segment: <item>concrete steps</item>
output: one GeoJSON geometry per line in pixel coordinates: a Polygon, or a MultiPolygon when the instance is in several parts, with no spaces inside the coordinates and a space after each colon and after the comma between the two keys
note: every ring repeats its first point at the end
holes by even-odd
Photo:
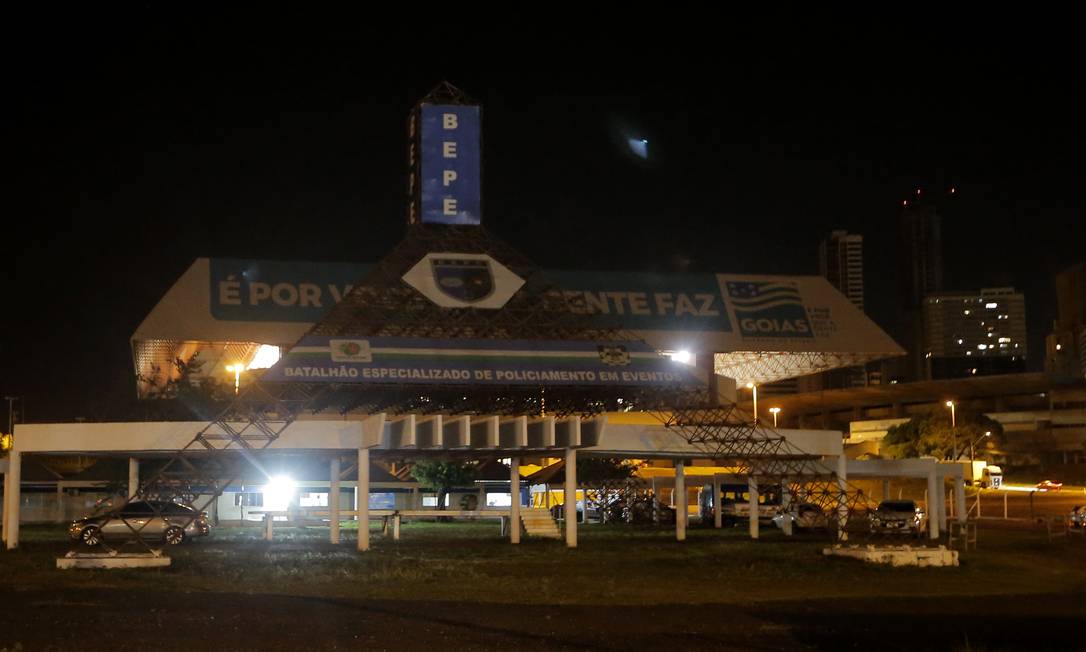
{"type": "Polygon", "coordinates": [[[557,524],[548,509],[542,508],[531,509],[523,507],[520,511],[521,521],[527,534],[534,537],[560,539],[562,538],[562,534],[557,524]]]}

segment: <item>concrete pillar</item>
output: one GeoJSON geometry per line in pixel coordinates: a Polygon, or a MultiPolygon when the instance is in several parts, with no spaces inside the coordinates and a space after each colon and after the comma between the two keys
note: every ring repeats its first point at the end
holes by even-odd
{"type": "Polygon", "coordinates": [[[357,550],[361,552],[369,550],[370,546],[369,519],[370,459],[369,450],[361,447],[358,451],[358,485],[359,491],[357,515],[358,521],[358,531],[357,550]]]}
{"type": "Polygon", "coordinates": [[[679,541],[684,541],[686,537],[687,505],[684,464],[683,460],[677,460],[675,464],[675,486],[673,496],[673,500],[676,513],[676,539],[679,541]]]}
{"type": "Polygon", "coordinates": [[[889,500],[890,498],[889,491],[890,493],[890,483],[889,479],[884,479],[882,482],[882,500],[889,500]]]}
{"type": "Polygon", "coordinates": [[[837,511],[838,519],[838,541],[844,541],[848,540],[847,528],[849,515],[848,513],[847,492],[847,457],[843,454],[838,456],[836,473],[838,489],[838,506],[837,511]]]}
{"type": "MultiPolygon", "coordinates": [[[[954,478],[954,500],[957,510],[957,521],[964,524],[967,520],[967,511],[965,499],[965,491],[964,482],[960,479],[954,478]]],[[[978,511],[979,513],[979,504],[978,511]]]]}
{"type": "Polygon", "coordinates": [[[21,499],[21,453],[15,450],[11,450],[8,455],[8,472],[5,476],[5,500],[4,521],[6,532],[6,546],[8,550],[17,548],[19,540],[20,513],[21,499]]]}
{"type": "Polygon", "coordinates": [[[793,535],[793,524],[791,516],[792,511],[791,506],[791,493],[787,477],[781,480],[781,498],[782,526],[783,533],[787,536],[793,535]]]}
{"type": "Polygon", "coordinates": [[[128,498],[132,498],[138,493],[139,487],[139,462],[138,458],[128,458],[128,498]]]}
{"type": "Polygon", "coordinates": [[[480,484],[477,493],[477,509],[481,510],[486,508],[486,484],[480,484]]]}
{"type": "Polygon", "coordinates": [[[758,505],[759,489],[756,477],[753,474],[748,476],[748,503],[749,513],[748,517],[749,523],[749,532],[751,539],[759,539],[759,512],[758,505]]]}
{"type": "Polygon", "coordinates": [[[948,531],[947,512],[947,495],[944,478],[937,478],[938,492],[939,515],[941,531],[945,532],[948,531]]]}
{"type": "Polygon", "coordinates": [[[66,518],[66,503],[64,489],[64,483],[58,480],[56,488],[56,523],[63,523],[66,518]]]}
{"type": "Polygon", "coordinates": [[[338,455],[334,455],[330,462],[330,480],[328,504],[329,505],[330,543],[335,544],[340,544],[340,459],[338,455]]]}
{"type": "Polygon", "coordinates": [[[520,513],[521,502],[520,491],[519,457],[512,457],[510,460],[510,490],[511,494],[510,513],[510,526],[509,531],[510,543],[519,545],[521,532],[520,513]]]}
{"type": "Polygon", "coordinates": [[[576,449],[570,448],[565,451],[565,470],[564,505],[563,509],[565,526],[566,544],[568,548],[577,548],[576,490],[577,485],[576,470],[576,449]]]}
{"type": "Polygon", "coordinates": [[[927,502],[928,522],[929,538],[934,540],[939,538],[940,530],[938,501],[941,494],[939,490],[935,468],[934,467],[929,471],[927,479],[927,502]]]}
{"type": "Polygon", "coordinates": [[[714,474],[713,479],[713,509],[714,527],[718,529],[722,527],[721,488],[720,476],[718,474],[714,474]]]}
{"type": "Polygon", "coordinates": [[[265,513],[264,517],[265,523],[265,540],[269,542],[273,541],[273,525],[274,519],[273,515],[269,513],[265,513]]]}

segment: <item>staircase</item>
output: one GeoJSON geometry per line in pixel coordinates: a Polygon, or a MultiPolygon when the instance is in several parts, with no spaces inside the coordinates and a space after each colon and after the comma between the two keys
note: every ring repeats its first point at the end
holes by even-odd
{"type": "Polygon", "coordinates": [[[549,510],[544,508],[531,509],[527,508],[521,508],[520,513],[521,521],[528,536],[544,538],[561,539],[562,535],[555,520],[553,519],[549,510]]]}

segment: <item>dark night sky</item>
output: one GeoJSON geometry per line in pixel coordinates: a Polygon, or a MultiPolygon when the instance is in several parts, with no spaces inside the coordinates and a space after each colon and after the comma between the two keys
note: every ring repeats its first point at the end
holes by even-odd
{"type": "Polygon", "coordinates": [[[816,273],[816,241],[834,227],[865,235],[869,312],[882,324],[894,318],[894,229],[901,202],[921,187],[933,194],[955,185],[959,194],[943,215],[947,288],[1013,285],[1027,292],[1032,364],[1039,367],[1044,336],[1054,315],[1051,273],[1084,256],[1084,90],[1069,39],[1023,30],[1013,40],[974,25],[890,29],[883,23],[828,30],[797,18],[803,32],[751,20],[696,34],[644,23],[576,33],[517,24],[468,33],[453,26],[397,31],[375,22],[322,17],[344,31],[329,35],[326,25],[262,28],[241,16],[179,15],[145,9],[109,15],[15,17],[9,27],[5,139],[10,163],[6,237],[8,308],[0,341],[0,391],[25,396],[30,420],[95,415],[98,405],[132,397],[129,336],[160,296],[197,256],[374,261],[404,233],[405,117],[411,105],[445,77],[483,102],[486,225],[546,267],[790,273],[816,273]],[[637,160],[620,143],[624,133],[649,139],[649,161],[637,160]]]}

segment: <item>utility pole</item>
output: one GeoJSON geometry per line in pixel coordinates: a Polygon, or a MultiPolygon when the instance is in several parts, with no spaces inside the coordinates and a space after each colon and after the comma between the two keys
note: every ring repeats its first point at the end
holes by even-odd
{"type": "Polygon", "coordinates": [[[11,396],[7,396],[3,397],[8,401],[9,410],[8,411],[8,427],[5,434],[13,435],[14,417],[15,414],[14,409],[14,403],[19,400],[19,397],[11,396]]]}

